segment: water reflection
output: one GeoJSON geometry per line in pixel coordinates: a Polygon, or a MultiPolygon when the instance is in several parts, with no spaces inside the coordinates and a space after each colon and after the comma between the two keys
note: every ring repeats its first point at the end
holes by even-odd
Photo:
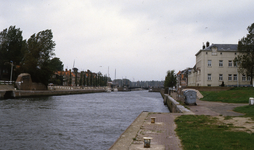
{"type": "Polygon", "coordinates": [[[70,95],[46,97],[34,98],[12,99],[0,101],[0,137],[1,143],[0,147],[3,149],[92,149],[90,150],[99,149],[97,150],[108,149],[113,144],[120,135],[133,121],[142,111],[161,112],[168,112],[168,110],[163,104],[162,99],[159,93],[150,93],[146,91],[140,91],[136,92],[101,93],[76,95],[70,95]]]}

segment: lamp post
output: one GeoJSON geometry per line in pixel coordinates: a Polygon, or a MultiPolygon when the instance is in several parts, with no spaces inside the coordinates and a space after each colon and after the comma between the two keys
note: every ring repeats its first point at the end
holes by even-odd
{"type": "Polygon", "coordinates": [[[12,78],[13,66],[13,61],[11,61],[11,73],[10,78],[10,82],[12,82],[12,78]]]}

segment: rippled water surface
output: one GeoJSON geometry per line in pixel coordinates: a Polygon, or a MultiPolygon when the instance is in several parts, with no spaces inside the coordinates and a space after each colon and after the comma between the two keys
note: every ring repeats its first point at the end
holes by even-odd
{"type": "Polygon", "coordinates": [[[160,93],[149,92],[145,91],[136,91],[134,92],[122,92],[102,93],[71,95],[34,98],[10,99],[0,101],[0,149],[74,149],[101,150],[108,149],[134,120],[142,111],[159,112],[168,112],[168,108],[163,105],[163,100],[160,93]]]}

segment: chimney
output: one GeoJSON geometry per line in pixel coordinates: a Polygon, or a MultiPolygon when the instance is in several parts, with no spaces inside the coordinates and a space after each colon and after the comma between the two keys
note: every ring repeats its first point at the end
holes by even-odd
{"type": "Polygon", "coordinates": [[[209,42],[207,40],[206,45],[206,47],[209,47],[209,42]]]}
{"type": "Polygon", "coordinates": [[[203,41],[203,45],[202,48],[205,49],[205,46],[203,41]]]}

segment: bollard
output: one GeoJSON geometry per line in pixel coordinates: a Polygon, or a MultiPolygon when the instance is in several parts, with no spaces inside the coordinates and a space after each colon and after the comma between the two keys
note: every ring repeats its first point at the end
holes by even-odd
{"type": "Polygon", "coordinates": [[[155,118],[157,117],[151,117],[151,123],[155,123],[155,118]]]}
{"type": "Polygon", "coordinates": [[[250,97],[249,100],[249,105],[254,105],[254,98],[252,97],[250,97]]]}
{"type": "Polygon", "coordinates": [[[151,141],[152,137],[143,137],[144,141],[144,148],[150,148],[151,141]]]}

